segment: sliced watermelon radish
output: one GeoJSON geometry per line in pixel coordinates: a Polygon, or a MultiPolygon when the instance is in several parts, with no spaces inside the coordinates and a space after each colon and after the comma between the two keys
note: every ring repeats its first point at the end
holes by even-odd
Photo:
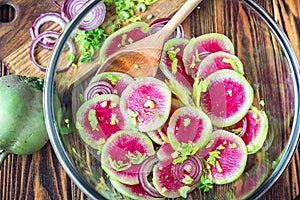
{"type": "Polygon", "coordinates": [[[260,110],[255,107],[252,106],[250,110],[247,113],[245,117],[247,121],[247,127],[245,132],[242,137],[243,140],[247,146],[248,152],[248,154],[253,154],[257,152],[257,151],[261,149],[267,136],[268,128],[268,120],[267,116],[265,112],[260,110]]]}
{"type": "Polygon", "coordinates": [[[243,69],[243,65],[239,58],[237,56],[224,52],[214,52],[216,53],[212,53],[203,59],[200,64],[197,72],[197,76],[202,78],[203,79],[204,79],[211,74],[216,71],[222,69],[231,69],[236,71],[243,75],[244,73],[243,69]]]}
{"type": "Polygon", "coordinates": [[[196,38],[192,38],[186,47],[185,46],[183,57],[183,61],[187,74],[191,75],[192,77],[197,73],[199,65],[203,59],[207,56],[212,53],[221,51],[226,52],[232,54],[234,54],[234,47],[230,39],[226,36],[222,34],[216,33],[211,33],[207,34],[201,35],[200,36],[196,38]]]}
{"type": "Polygon", "coordinates": [[[127,121],[130,126],[129,128],[136,128],[140,131],[144,132],[153,131],[162,127],[167,120],[170,112],[171,104],[171,93],[165,83],[155,78],[150,77],[138,78],[135,82],[134,82],[129,85],[123,92],[120,99],[120,105],[121,111],[124,117],[127,121]]]}
{"type": "Polygon", "coordinates": [[[169,122],[171,116],[175,111],[175,110],[181,106],[181,105],[180,101],[174,98],[172,98],[171,105],[170,113],[167,120],[163,126],[157,130],[147,132],[148,135],[153,141],[154,142],[161,145],[166,141],[167,141],[167,130],[169,122]]]}
{"type": "Polygon", "coordinates": [[[130,198],[137,200],[146,200],[150,199],[155,200],[164,199],[162,198],[156,198],[152,196],[144,190],[141,184],[131,185],[126,184],[119,182],[120,181],[110,179],[112,186],[122,194],[125,195],[130,198]]]}
{"type": "Polygon", "coordinates": [[[238,73],[233,70],[226,69],[222,69],[210,75],[204,80],[208,83],[208,87],[206,92],[201,93],[200,105],[202,106],[203,111],[207,113],[212,120],[212,124],[218,127],[225,127],[230,126],[236,123],[243,118],[249,109],[252,104],[254,96],[253,89],[245,77],[238,73]]]}
{"type": "Polygon", "coordinates": [[[124,119],[119,107],[119,98],[117,95],[109,94],[102,94],[95,97],[83,103],[78,110],[76,114],[76,127],[78,130],[79,134],[83,141],[94,149],[101,150],[101,149],[107,138],[108,138],[116,132],[124,128],[124,119]]]}
{"type": "Polygon", "coordinates": [[[182,58],[183,56],[183,52],[185,47],[189,42],[189,40],[184,38],[175,38],[169,40],[165,43],[161,57],[161,63],[160,61],[159,67],[164,74],[168,79],[174,79],[188,90],[192,91],[193,78],[190,76],[186,74],[185,69],[182,58]]]}
{"type": "Polygon", "coordinates": [[[189,192],[196,188],[197,184],[200,179],[202,172],[202,167],[200,159],[196,156],[188,156],[186,160],[181,163],[174,164],[172,158],[160,161],[154,166],[153,171],[153,184],[159,193],[164,196],[168,198],[173,198],[182,197],[186,198],[189,192]]]}
{"type": "Polygon", "coordinates": [[[181,107],[174,112],[170,119],[169,126],[167,132],[168,138],[170,143],[174,150],[182,149],[184,144],[192,143],[192,152],[196,152],[200,148],[204,146],[209,140],[211,136],[212,132],[212,126],[211,121],[207,115],[199,109],[192,107],[181,107]]]}
{"type": "Polygon", "coordinates": [[[144,22],[135,22],[120,29],[113,33],[106,39],[101,48],[100,53],[100,64],[101,64],[111,55],[121,48],[125,46],[141,39],[147,36],[150,29],[148,24],[144,22]]]}
{"type": "Polygon", "coordinates": [[[96,82],[104,81],[107,82],[112,85],[114,94],[116,94],[120,96],[124,90],[130,83],[134,82],[134,79],[128,75],[124,73],[118,72],[102,72],[102,73],[95,75],[91,80],[89,84],[90,85],[96,82]]]}
{"type": "Polygon", "coordinates": [[[212,179],[215,184],[226,184],[234,181],[240,177],[244,170],[247,162],[247,148],[245,144],[241,138],[233,133],[221,129],[213,132],[211,139],[206,146],[200,150],[197,154],[202,156],[206,161],[207,165],[207,169],[211,175],[212,179]]]}
{"type": "Polygon", "coordinates": [[[109,175],[110,179],[119,181],[125,184],[134,185],[139,183],[138,177],[139,169],[143,161],[147,159],[147,157],[155,154],[155,152],[152,141],[144,134],[140,132],[136,132],[127,130],[121,130],[111,136],[106,142],[103,147],[101,158],[101,165],[104,171],[109,175]]]}
{"type": "Polygon", "coordinates": [[[157,158],[162,161],[164,160],[168,160],[168,159],[172,158],[174,159],[178,157],[178,152],[176,152],[170,144],[171,143],[164,142],[157,151],[157,158]]]}

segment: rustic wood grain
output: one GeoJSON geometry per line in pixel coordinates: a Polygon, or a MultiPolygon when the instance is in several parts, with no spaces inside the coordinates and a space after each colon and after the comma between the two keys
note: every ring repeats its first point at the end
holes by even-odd
{"type": "MultiPolygon", "coordinates": [[[[49,143],[42,150],[32,155],[26,156],[9,155],[0,167],[0,200],[26,199],[67,199],[82,200],[87,198],[67,176],[62,167],[59,163],[49,143]]],[[[257,2],[269,12],[283,29],[289,38],[299,60],[300,60],[300,0],[257,0],[257,2]]],[[[294,200],[300,193],[300,148],[299,146],[289,166],[286,170],[272,187],[261,199],[265,200],[281,199],[294,200]]],[[[11,72],[6,67],[10,65],[7,61],[3,62],[3,58],[5,58],[18,48],[5,47],[5,51],[3,50],[5,45],[1,42],[7,30],[0,23],[0,75],[3,76],[11,72]]],[[[15,2],[19,2],[26,6],[26,10],[32,11],[36,16],[46,8],[40,8],[40,3],[36,3],[37,7],[30,5],[29,0],[15,0],[15,2]]],[[[22,27],[29,27],[28,21],[33,21],[35,15],[25,17],[17,31],[22,31],[22,27]]],[[[204,23],[201,27],[196,27],[187,31],[192,35],[196,28],[205,30],[205,26],[212,26],[204,23]]],[[[16,42],[14,36],[5,36],[5,41],[16,42]]],[[[220,25],[211,28],[217,31],[223,31],[224,26],[220,25]]],[[[52,2],[49,0],[45,0],[42,4],[52,2]]],[[[27,43],[29,40],[21,39],[19,40],[27,43]]],[[[42,76],[39,71],[35,71],[39,76],[42,76]]],[[[4,16],[0,14],[0,20],[4,16]]],[[[53,10],[58,10],[54,6],[53,10]]],[[[234,41],[237,45],[239,41],[234,41]]],[[[3,1],[0,0],[0,6],[3,1]]],[[[231,16],[223,16],[229,18],[231,16]]],[[[229,15],[234,15],[234,12],[229,15]]],[[[218,13],[211,13],[216,15],[218,13]]],[[[26,71],[25,73],[31,73],[26,71]]]]}

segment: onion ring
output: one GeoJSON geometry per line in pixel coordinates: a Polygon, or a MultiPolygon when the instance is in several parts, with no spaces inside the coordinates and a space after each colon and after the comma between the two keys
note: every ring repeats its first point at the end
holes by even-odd
{"type": "MultiPolygon", "coordinates": [[[[45,67],[41,65],[37,62],[35,58],[34,51],[36,47],[36,46],[42,39],[47,38],[53,37],[55,38],[59,38],[60,34],[58,32],[50,31],[45,31],[37,36],[32,42],[30,46],[30,58],[34,65],[40,69],[42,71],[46,71],[47,67],[45,67]]],[[[70,40],[68,40],[67,43],[71,52],[71,53],[76,54],[76,50],[74,45],[72,41],[70,40]]],[[[64,67],[56,71],[59,72],[63,72],[67,70],[72,65],[72,61],[69,61],[64,67]]]]}
{"type": "MultiPolygon", "coordinates": [[[[151,35],[157,32],[163,28],[166,23],[167,25],[167,22],[171,19],[169,18],[161,18],[156,20],[150,24],[150,33],[151,35]]],[[[176,33],[175,38],[184,38],[184,36],[185,36],[183,27],[181,24],[176,28],[175,33],[176,33]]]]}
{"type": "MultiPolygon", "coordinates": [[[[42,13],[39,17],[38,16],[35,20],[32,25],[29,29],[30,34],[33,40],[39,35],[40,35],[40,27],[45,23],[51,21],[57,23],[63,28],[65,27],[66,23],[66,22],[61,16],[59,13],[52,12],[42,13]]],[[[50,38],[44,37],[40,40],[38,44],[42,47],[47,49],[51,49],[54,47],[55,43],[55,41],[50,38]]]]}
{"type": "Polygon", "coordinates": [[[113,86],[108,82],[106,81],[98,81],[93,83],[92,83],[85,89],[84,94],[84,100],[86,101],[90,99],[99,94],[113,94],[114,90],[113,86]]]}
{"type": "Polygon", "coordinates": [[[248,123],[246,117],[244,117],[242,121],[243,122],[243,126],[240,133],[237,135],[241,137],[246,133],[248,123]]]}
{"type": "Polygon", "coordinates": [[[151,171],[154,164],[155,164],[159,161],[156,155],[151,155],[153,156],[149,156],[142,164],[139,170],[139,174],[138,175],[139,181],[144,190],[149,193],[149,194],[155,198],[162,198],[163,196],[157,191],[155,187],[150,184],[147,178],[151,171]]]}
{"type": "Polygon", "coordinates": [[[192,156],[188,156],[186,160],[182,163],[178,163],[175,165],[173,165],[172,174],[174,178],[180,182],[183,182],[184,184],[183,180],[185,179],[185,175],[191,176],[189,177],[193,179],[193,182],[189,184],[186,184],[190,186],[195,184],[198,183],[202,174],[202,166],[201,161],[197,156],[191,155],[192,156]]]}
{"type": "MultiPolygon", "coordinates": [[[[79,29],[84,30],[91,30],[96,28],[100,26],[103,22],[105,18],[106,12],[106,7],[104,3],[100,2],[96,7],[92,9],[90,13],[82,20],[80,24],[79,29]]],[[[64,0],[64,1],[61,7],[61,14],[63,18],[67,21],[74,17],[74,16],[83,5],[87,3],[88,0],[64,0]]]]}

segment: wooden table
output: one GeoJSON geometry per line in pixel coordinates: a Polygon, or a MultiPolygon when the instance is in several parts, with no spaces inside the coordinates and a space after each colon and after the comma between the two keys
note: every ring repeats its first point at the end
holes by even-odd
{"type": "MultiPolygon", "coordinates": [[[[53,199],[57,200],[62,199],[86,199],[86,197],[68,177],[56,157],[49,143],[42,150],[32,155],[26,156],[9,155],[2,165],[0,171],[0,200],[25,199],[53,199]]],[[[290,40],[299,60],[300,60],[300,0],[258,0],[257,2],[266,9],[269,13],[276,20],[286,33],[290,40]]],[[[276,200],[286,199],[289,200],[296,199],[300,192],[300,149],[299,146],[289,166],[279,179],[261,199],[276,200]]],[[[0,71],[0,75],[4,75],[8,72],[2,63],[0,71]]],[[[0,14],[0,19],[6,17],[3,8],[0,14]]],[[[3,1],[0,0],[0,6],[3,1]]],[[[0,34],[1,32],[1,23],[0,25],[0,34]]]]}

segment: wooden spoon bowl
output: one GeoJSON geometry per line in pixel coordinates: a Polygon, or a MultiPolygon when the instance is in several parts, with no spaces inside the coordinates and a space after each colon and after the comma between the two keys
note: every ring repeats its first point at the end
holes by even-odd
{"type": "Polygon", "coordinates": [[[187,0],[184,5],[180,8],[166,25],[159,31],[149,36],[124,47],[107,58],[97,71],[97,74],[106,71],[110,71],[123,72],[133,77],[137,77],[154,76],[156,75],[163,47],[165,42],[168,38],[173,32],[188,16],[202,0],[187,0]]]}

